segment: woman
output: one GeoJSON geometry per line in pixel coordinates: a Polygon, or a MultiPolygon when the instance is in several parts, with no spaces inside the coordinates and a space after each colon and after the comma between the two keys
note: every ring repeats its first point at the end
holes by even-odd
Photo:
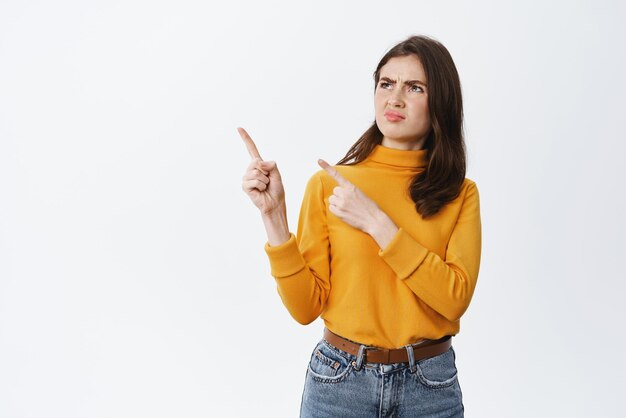
{"type": "Polygon", "coordinates": [[[283,187],[276,163],[262,160],[248,134],[239,129],[253,159],[243,178],[243,188],[261,212],[269,240],[265,247],[281,299],[293,318],[305,325],[321,316],[325,323],[324,337],[314,348],[307,371],[301,407],[301,417],[462,417],[464,411],[451,338],[459,332],[460,319],[471,301],[480,267],[481,227],[477,185],[465,176],[466,160],[462,126],[462,103],[460,82],[453,60],[445,47],[429,37],[413,36],[395,46],[382,58],[375,72],[375,121],[334,168],[321,159],[317,161],[323,169],[312,175],[305,190],[296,238],[288,229],[283,187]]]}

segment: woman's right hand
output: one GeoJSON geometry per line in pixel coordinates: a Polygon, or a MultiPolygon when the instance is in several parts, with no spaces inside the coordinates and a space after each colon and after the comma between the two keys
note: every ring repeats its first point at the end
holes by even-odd
{"type": "Polygon", "coordinates": [[[247,168],[242,180],[242,188],[252,201],[259,209],[263,215],[271,215],[276,213],[276,211],[285,212],[285,193],[280,174],[275,161],[263,161],[254,143],[246,131],[242,128],[236,128],[244,142],[252,160],[247,168]]]}

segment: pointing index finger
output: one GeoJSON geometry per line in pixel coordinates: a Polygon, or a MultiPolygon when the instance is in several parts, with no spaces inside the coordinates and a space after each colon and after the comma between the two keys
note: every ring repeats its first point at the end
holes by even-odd
{"type": "Polygon", "coordinates": [[[255,144],[249,135],[244,128],[239,127],[237,130],[244,142],[248,151],[248,152],[252,159],[258,159],[262,161],[262,159],[257,148],[255,144]]]}
{"type": "Polygon", "coordinates": [[[346,186],[351,185],[353,184],[346,179],[332,166],[322,159],[318,159],[318,164],[332,177],[337,181],[340,186],[346,186]]]}

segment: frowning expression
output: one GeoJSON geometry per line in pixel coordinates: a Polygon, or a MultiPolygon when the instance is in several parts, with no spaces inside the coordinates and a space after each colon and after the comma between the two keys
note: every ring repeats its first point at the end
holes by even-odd
{"type": "Polygon", "coordinates": [[[382,146],[404,149],[422,149],[431,127],[431,123],[429,114],[427,81],[423,67],[416,55],[401,56],[392,58],[380,69],[380,77],[375,90],[375,118],[378,127],[383,134],[382,146]]]}

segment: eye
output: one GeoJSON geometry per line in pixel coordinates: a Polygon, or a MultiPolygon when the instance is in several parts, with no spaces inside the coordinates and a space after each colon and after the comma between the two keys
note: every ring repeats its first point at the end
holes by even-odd
{"type": "Polygon", "coordinates": [[[391,83],[383,81],[382,80],[379,84],[379,88],[380,87],[384,89],[388,89],[393,86],[392,85],[391,83]]]}
{"type": "Polygon", "coordinates": [[[409,91],[414,92],[424,92],[424,89],[420,86],[416,84],[414,84],[410,86],[409,91]]]}

